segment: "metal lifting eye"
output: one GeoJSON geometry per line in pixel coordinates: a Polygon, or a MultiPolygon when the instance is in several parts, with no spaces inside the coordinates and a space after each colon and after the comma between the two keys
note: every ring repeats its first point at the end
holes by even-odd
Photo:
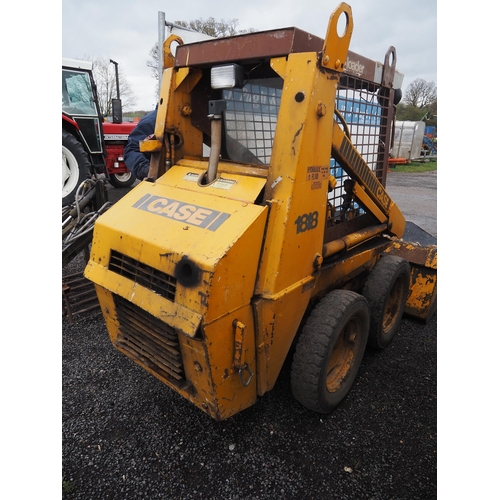
{"type": "Polygon", "coordinates": [[[346,34],[350,23],[350,19],[348,13],[344,11],[340,13],[339,12],[339,16],[337,20],[337,24],[336,28],[337,30],[337,34],[339,38],[343,38],[346,34]]]}

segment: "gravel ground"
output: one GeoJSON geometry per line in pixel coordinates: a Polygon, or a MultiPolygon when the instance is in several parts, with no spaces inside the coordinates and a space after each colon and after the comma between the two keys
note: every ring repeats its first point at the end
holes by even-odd
{"type": "MultiPolygon", "coordinates": [[[[64,317],[62,325],[62,461],[63,499],[338,499],[394,499],[429,500],[437,496],[437,313],[427,324],[410,318],[404,318],[398,335],[384,352],[367,350],[356,381],[346,399],[329,416],[319,415],[304,409],[292,396],[290,386],[290,361],[286,362],[274,388],[250,408],[223,422],[216,422],[139,367],[112,347],[101,313],[85,313],[71,325],[64,317]]],[[[83,259],[75,259],[62,273],[67,274],[83,268],[83,259]]],[[[393,197],[398,188],[391,172],[387,189],[393,197]]],[[[425,228],[430,234],[437,235],[436,228],[425,228]]]]}

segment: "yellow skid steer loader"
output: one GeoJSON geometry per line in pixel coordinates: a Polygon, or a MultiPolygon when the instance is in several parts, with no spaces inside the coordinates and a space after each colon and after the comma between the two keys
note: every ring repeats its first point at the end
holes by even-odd
{"type": "Polygon", "coordinates": [[[434,310],[436,290],[436,247],[419,247],[403,240],[406,219],[384,189],[395,113],[395,97],[401,89],[402,75],[396,71],[396,49],[390,47],[382,64],[348,51],[354,23],[350,6],[342,2],[331,16],[325,40],[293,27],[186,44],[175,34],[164,42],[164,65],[154,137],[143,141],[140,149],[151,153],[150,175],[97,220],[86,275],[94,283],[113,346],[216,420],[223,420],[247,408],[272,389],[290,349],[295,350],[291,370],[291,389],[299,402],[314,412],[328,413],[340,403],[353,384],[366,347],[385,348],[395,335],[404,311],[426,320],[434,310]],[[174,55],[170,45],[178,44],[174,55]]]}

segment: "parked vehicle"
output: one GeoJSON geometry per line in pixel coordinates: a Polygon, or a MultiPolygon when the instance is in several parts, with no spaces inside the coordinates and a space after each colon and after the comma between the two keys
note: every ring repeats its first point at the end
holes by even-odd
{"type": "Polygon", "coordinates": [[[353,27],[351,8],[342,2],[331,16],[325,40],[294,27],[178,45],[174,56],[169,45],[180,38],[172,35],[164,43],[164,69],[154,137],[141,142],[141,151],[152,153],[148,177],[96,220],[90,259],[84,275],[94,283],[112,343],[121,352],[216,420],[224,420],[249,407],[273,387],[288,355],[293,353],[290,390],[303,406],[318,413],[329,413],[344,399],[354,382],[367,345],[379,350],[387,347],[396,334],[404,311],[426,320],[435,310],[437,248],[416,247],[404,241],[406,219],[384,188],[394,119],[394,99],[403,77],[396,70],[395,47],[389,47],[383,64],[348,51],[353,27]],[[347,20],[345,30],[338,30],[340,18],[347,20]],[[204,156],[204,145],[210,145],[209,157],[204,156]]]}
{"type": "Polygon", "coordinates": [[[114,100],[115,111],[113,121],[105,121],[98,105],[97,90],[93,76],[91,62],[63,58],[62,63],[62,206],[70,205],[73,201],[78,188],[83,181],[93,175],[105,173],[110,183],[116,187],[129,187],[136,181],[135,177],[129,170],[124,161],[124,150],[130,132],[136,126],[135,122],[121,123],[121,103],[118,98],[114,100]]]}
{"type": "Polygon", "coordinates": [[[81,183],[91,175],[104,173],[106,168],[103,132],[103,119],[97,99],[97,91],[92,72],[92,63],[87,61],[81,61],[63,58],[62,63],[62,206],[69,205],[74,201],[75,194],[81,183]]]}
{"type": "Polygon", "coordinates": [[[136,122],[114,122],[105,120],[103,124],[104,139],[106,155],[106,167],[109,177],[109,181],[114,187],[121,188],[132,186],[136,180],[135,176],[128,168],[124,161],[124,149],[128,141],[128,136],[138,123],[136,122]]]}

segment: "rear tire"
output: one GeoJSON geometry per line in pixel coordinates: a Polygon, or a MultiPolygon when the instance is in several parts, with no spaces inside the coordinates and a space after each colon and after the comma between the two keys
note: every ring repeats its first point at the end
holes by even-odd
{"type": "Polygon", "coordinates": [[[62,130],[62,206],[69,205],[74,202],[76,192],[81,183],[89,177],[91,166],[89,158],[81,143],[69,132],[62,130]]]}
{"type": "Polygon", "coordinates": [[[367,341],[369,325],[369,308],[366,299],[357,293],[346,290],[335,290],[324,296],[311,313],[299,337],[291,368],[291,386],[294,397],[305,407],[318,413],[329,413],[341,402],[351,388],[360,367],[367,341]]]}
{"type": "Polygon", "coordinates": [[[388,255],[382,255],[371,271],[364,286],[362,294],[367,300],[370,307],[370,327],[368,341],[369,346],[378,349],[383,349],[392,341],[398,329],[404,312],[409,289],[410,275],[410,267],[408,262],[400,257],[388,255]]]}
{"type": "Polygon", "coordinates": [[[109,174],[109,182],[116,188],[126,188],[132,186],[136,180],[135,174],[129,171],[121,174],[109,174]]]}

